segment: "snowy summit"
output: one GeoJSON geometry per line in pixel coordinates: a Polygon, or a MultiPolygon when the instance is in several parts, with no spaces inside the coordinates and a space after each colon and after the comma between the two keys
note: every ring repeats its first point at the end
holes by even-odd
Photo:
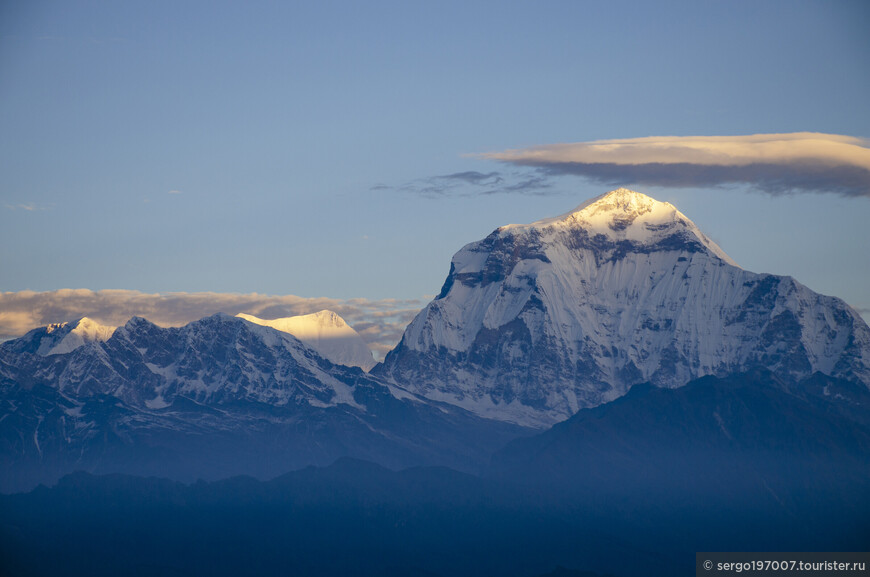
{"type": "Polygon", "coordinates": [[[267,320],[243,313],[235,316],[259,325],[267,326],[292,335],[316,351],[326,359],[336,364],[359,367],[366,371],[370,370],[376,363],[369,348],[361,336],[336,313],[328,309],[311,314],[267,320]]]}
{"type": "Polygon", "coordinates": [[[626,189],[618,189],[593,199],[563,215],[526,224],[501,226],[484,239],[467,245],[453,256],[450,272],[438,297],[419,313],[377,372],[429,399],[456,404],[482,416],[542,428],[573,415],[578,409],[606,403],[626,393],[631,386],[646,382],[673,388],[704,375],[723,376],[761,365],[790,378],[803,378],[816,371],[833,376],[850,375],[870,385],[870,330],[860,317],[840,299],[816,294],[791,278],[745,271],[672,205],[626,189]]]}
{"type": "Polygon", "coordinates": [[[583,203],[571,211],[557,217],[540,220],[526,225],[513,224],[502,227],[498,231],[533,229],[551,234],[564,229],[581,228],[592,236],[601,235],[612,241],[628,241],[649,245],[653,245],[678,232],[697,240],[712,254],[732,265],[738,266],[719,246],[702,233],[697,226],[670,203],[658,201],[646,195],[624,188],[619,188],[583,203]]]}
{"type": "Polygon", "coordinates": [[[87,317],[83,317],[77,320],[60,323],[54,323],[32,331],[39,340],[39,344],[36,353],[43,356],[68,353],[88,343],[95,342],[105,342],[115,333],[116,327],[102,325],[87,317]]]}

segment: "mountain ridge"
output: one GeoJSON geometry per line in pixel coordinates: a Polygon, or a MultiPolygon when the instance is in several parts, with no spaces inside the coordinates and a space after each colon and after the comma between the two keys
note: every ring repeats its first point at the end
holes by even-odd
{"type": "Polygon", "coordinates": [[[219,478],[244,473],[266,478],[309,464],[324,465],[341,456],[363,457],[392,467],[444,463],[463,470],[477,470],[497,444],[524,432],[521,427],[498,427],[456,407],[433,403],[370,377],[359,368],[333,364],[292,335],[225,314],[216,314],[178,328],[162,328],[138,316],[131,319],[106,341],[89,343],[64,354],[44,356],[22,349],[30,340],[0,343],[0,469],[0,491],[15,491],[52,481],[73,470],[158,475],[187,480],[219,478]]]}

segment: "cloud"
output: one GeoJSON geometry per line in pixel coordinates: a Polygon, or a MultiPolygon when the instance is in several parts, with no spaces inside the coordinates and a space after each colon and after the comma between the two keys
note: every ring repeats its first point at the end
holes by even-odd
{"type": "Polygon", "coordinates": [[[182,194],[182,191],[174,189],[173,190],[169,190],[168,193],[169,194],[177,195],[182,194]]]}
{"type": "Polygon", "coordinates": [[[517,193],[543,196],[553,193],[549,190],[553,185],[547,176],[543,174],[536,174],[514,183],[502,186],[495,190],[484,192],[482,194],[517,193]]]}
{"type": "Polygon", "coordinates": [[[395,190],[431,198],[438,198],[450,196],[461,197],[501,194],[531,194],[538,195],[553,194],[550,176],[542,170],[534,169],[530,170],[513,171],[509,173],[493,172],[484,173],[476,171],[466,171],[417,179],[396,187],[379,184],[374,186],[369,190],[395,190]]]}
{"type": "Polygon", "coordinates": [[[480,186],[489,186],[501,184],[504,180],[498,172],[482,173],[475,171],[467,171],[433,177],[432,180],[457,183],[465,183],[480,186]]]}
{"type": "Polygon", "coordinates": [[[805,133],[761,134],[742,136],[652,137],[555,144],[483,154],[480,157],[525,167],[532,167],[551,175],[566,174],[581,176],[609,185],[628,185],[635,184],[676,187],[705,187],[729,184],[746,184],[770,194],[783,194],[796,192],[833,193],[849,197],[870,197],[870,140],[840,135],[805,133]]]}
{"type": "Polygon", "coordinates": [[[361,334],[379,359],[397,344],[405,328],[425,303],[417,299],[358,299],[307,298],[290,295],[274,295],[222,293],[209,292],[152,294],[129,290],[113,290],[63,289],[49,292],[20,291],[0,293],[0,341],[22,335],[31,329],[51,323],[67,321],[86,316],[102,324],[119,327],[133,316],[142,316],[161,326],[180,326],[218,312],[234,315],[242,312],[269,319],[313,313],[325,309],[334,310],[361,334]]]}
{"type": "Polygon", "coordinates": [[[10,204],[6,203],[5,207],[10,210],[23,210],[29,212],[41,211],[53,209],[54,205],[52,204],[26,203],[10,204]]]}

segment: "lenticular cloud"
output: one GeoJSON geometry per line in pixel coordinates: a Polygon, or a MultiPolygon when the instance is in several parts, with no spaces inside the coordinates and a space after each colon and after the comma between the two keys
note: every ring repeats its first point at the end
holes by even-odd
{"type": "Polygon", "coordinates": [[[639,184],[653,186],[688,187],[703,187],[727,184],[744,184],[771,194],[801,192],[838,194],[849,197],[870,197],[870,140],[848,136],[816,133],[790,133],[786,134],[761,134],[741,136],[685,136],[651,137],[554,144],[483,154],[482,157],[518,165],[534,167],[556,174],[573,174],[611,185],[639,184]]]}

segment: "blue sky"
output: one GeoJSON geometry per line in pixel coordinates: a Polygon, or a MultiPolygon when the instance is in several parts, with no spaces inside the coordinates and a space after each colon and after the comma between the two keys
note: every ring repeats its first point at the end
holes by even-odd
{"type": "MultiPolygon", "coordinates": [[[[547,175],[541,186],[521,186],[539,175],[530,169],[470,155],[558,143],[640,137],[815,132],[870,138],[870,6],[865,2],[299,2],[11,2],[0,3],[0,291],[47,291],[64,288],[125,289],[152,292],[204,291],[372,299],[414,299],[439,292],[454,251],[505,223],[531,221],[562,213],[610,188],[578,176],[547,175]],[[501,186],[475,186],[460,178],[432,193],[433,177],[472,172],[500,174],[501,186]]],[[[747,270],[789,274],[818,292],[839,296],[866,313],[870,308],[870,198],[817,193],[771,196],[745,184],[695,188],[632,187],[678,206],[747,270]]]]}

